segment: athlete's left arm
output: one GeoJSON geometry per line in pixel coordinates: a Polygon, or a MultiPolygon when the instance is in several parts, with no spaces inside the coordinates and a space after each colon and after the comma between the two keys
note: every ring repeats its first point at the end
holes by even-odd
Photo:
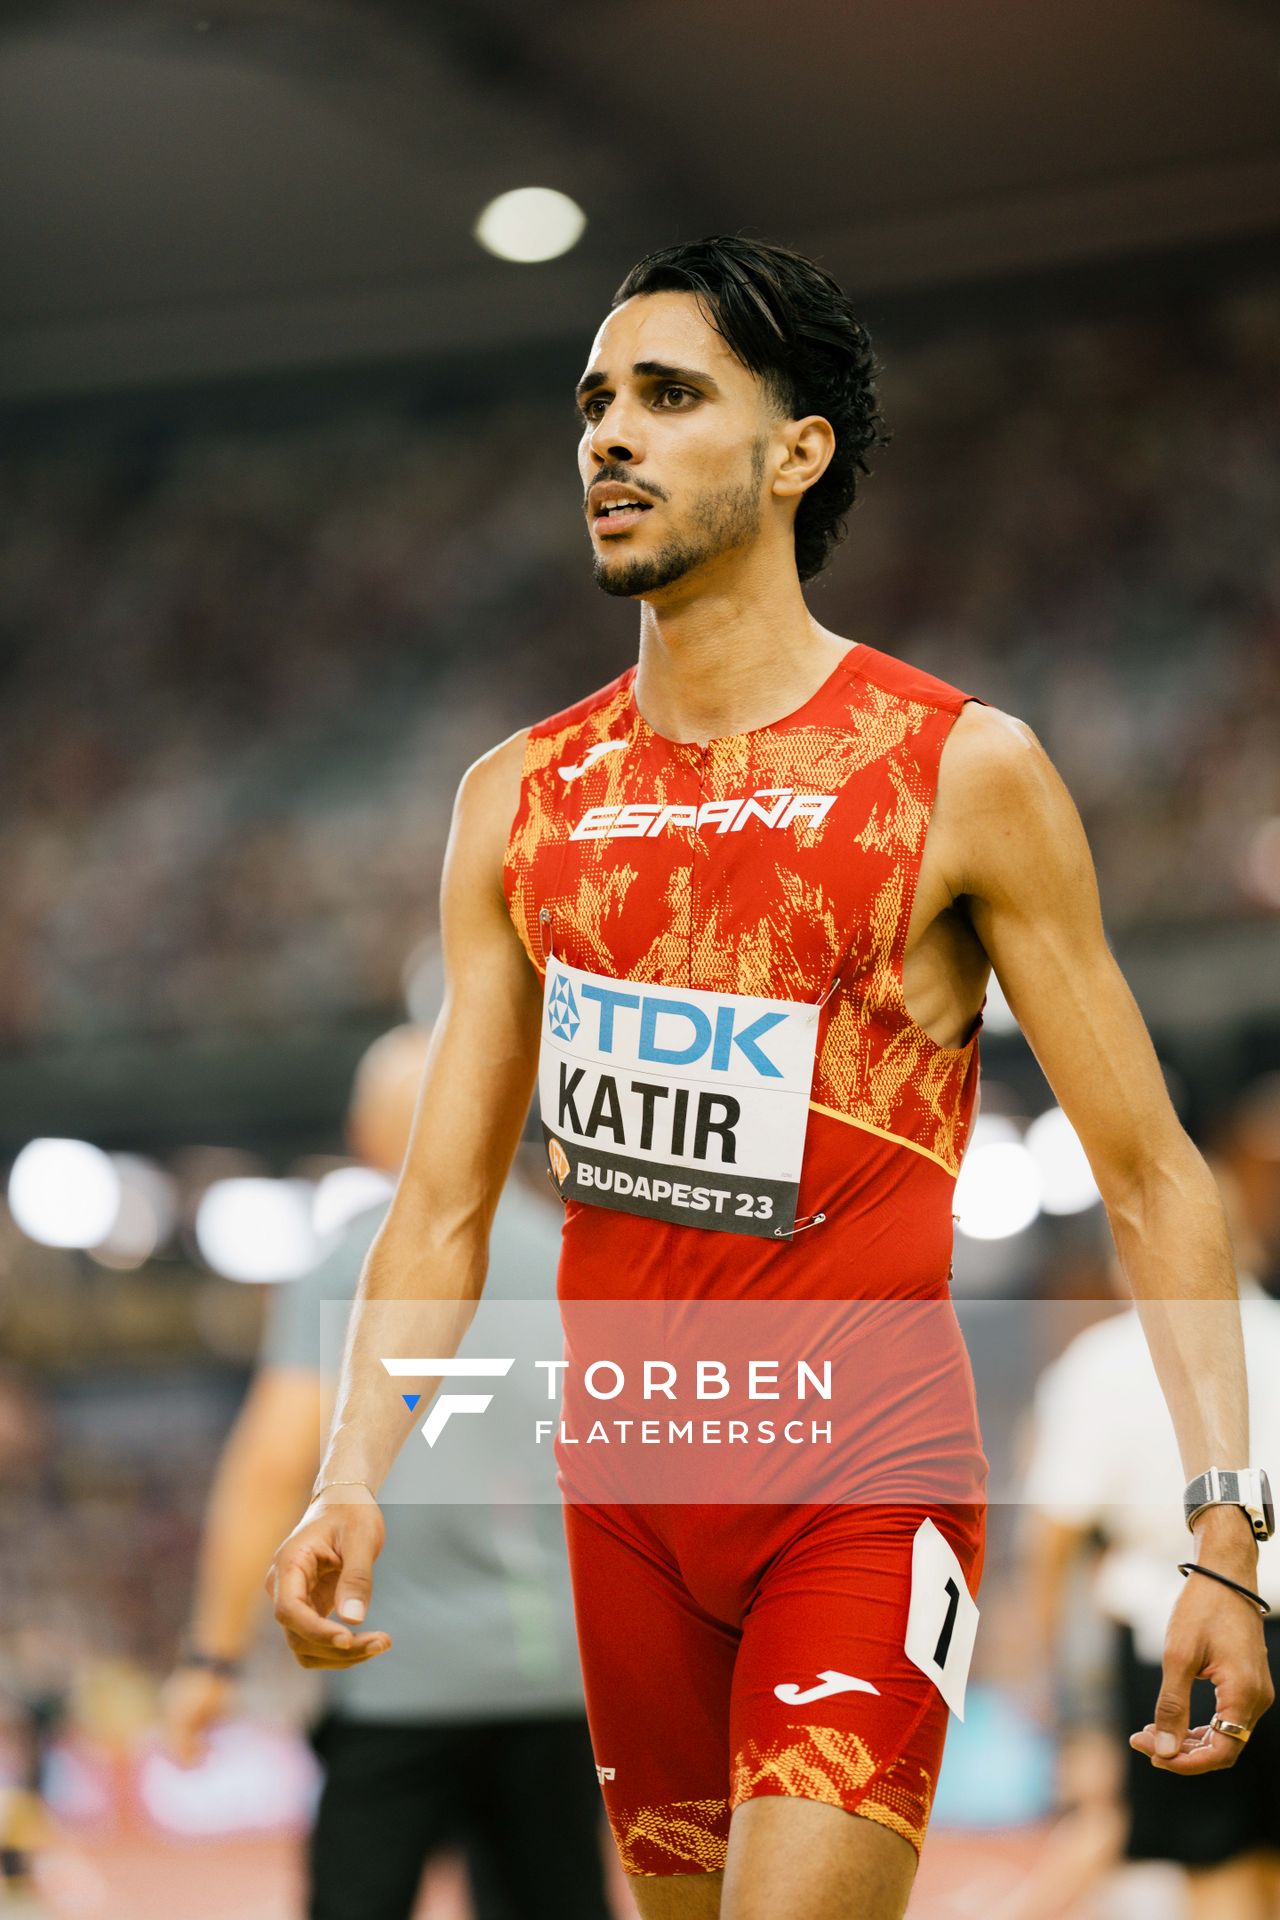
{"type": "MultiPolygon", "coordinates": [[[[1092,858],[1077,808],[1039,741],[1024,723],[995,709],[969,702],[952,728],[942,759],[936,814],[945,822],[941,852],[949,890],[977,933],[1016,1019],[1084,1148],[1106,1207],[1119,1258],[1137,1304],[1189,1480],[1207,1467],[1250,1464],[1246,1377],[1233,1255],[1223,1208],[1212,1174],[1176,1118],[1144,1020],[1106,942],[1092,858]]],[[[1259,1614],[1249,1602],[1211,1580],[1190,1576],[1172,1615],[1165,1648],[1164,1683],[1154,1722],[1130,1741],[1160,1766],[1187,1775],[1232,1765],[1240,1743],[1217,1733],[1193,1751],[1188,1722],[1190,1680],[1203,1673],[1215,1682],[1221,1717],[1251,1727],[1273,1699],[1259,1614]]],[[[1202,1563],[1256,1589],[1257,1546],[1243,1511],[1218,1506],[1197,1521],[1197,1556],[1202,1563]]],[[[1170,1486],[1166,1497],[1178,1503],[1182,1489],[1170,1486]]]]}

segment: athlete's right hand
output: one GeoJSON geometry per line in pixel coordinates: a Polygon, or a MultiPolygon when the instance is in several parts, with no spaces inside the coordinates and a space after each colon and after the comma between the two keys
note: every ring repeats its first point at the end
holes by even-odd
{"type": "Polygon", "coordinates": [[[278,1548],[264,1583],[290,1648],[298,1662],[306,1668],[341,1668],[364,1662],[386,1651],[392,1643],[386,1632],[353,1632],[353,1626],[364,1618],[371,1594],[373,1564],[385,1541],[385,1522],[374,1496],[345,1487],[339,1492],[320,1493],[312,1502],[296,1528],[278,1548]],[[328,1617],[335,1608],[342,1618],[336,1621],[328,1617]]]}

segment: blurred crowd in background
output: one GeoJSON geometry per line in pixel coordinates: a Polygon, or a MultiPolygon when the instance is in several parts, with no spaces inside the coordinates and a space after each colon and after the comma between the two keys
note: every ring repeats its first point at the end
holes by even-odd
{"type": "MultiPolygon", "coordinates": [[[[0,555],[9,675],[0,728],[4,875],[0,912],[0,1037],[11,1043],[283,1021],[395,1007],[406,949],[429,928],[453,790],[470,757],[625,665],[632,626],[590,588],[566,392],[472,407],[448,420],[357,408],[288,428],[89,433],[11,453],[0,469],[0,555]]],[[[812,599],[825,624],[912,660],[1022,716],[1039,733],[1079,803],[1096,854],[1108,928],[1256,916],[1280,905],[1280,580],[1273,529],[1280,520],[1280,293],[1254,288],[1147,315],[969,332],[884,353],[883,407],[894,437],[854,514],[849,545],[812,599]]]]}

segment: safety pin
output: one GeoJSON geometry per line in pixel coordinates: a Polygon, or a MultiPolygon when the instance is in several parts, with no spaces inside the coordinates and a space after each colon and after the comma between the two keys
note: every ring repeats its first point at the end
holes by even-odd
{"type": "Polygon", "coordinates": [[[544,1170],[557,1198],[567,1207],[569,1197],[561,1189],[549,1164],[544,1170]]]}
{"type": "Polygon", "coordinates": [[[550,959],[554,953],[554,946],[551,910],[544,905],[539,910],[540,946],[544,960],[550,959]]]}
{"type": "Polygon", "coordinates": [[[799,1232],[825,1222],[826,1216],[824,1212],[819,1212],[814,1215],[794,1222],[790,1232],[785,1234],[780,1227],[774,1228],[774,1237],[791,1240],[799,1232]]]}

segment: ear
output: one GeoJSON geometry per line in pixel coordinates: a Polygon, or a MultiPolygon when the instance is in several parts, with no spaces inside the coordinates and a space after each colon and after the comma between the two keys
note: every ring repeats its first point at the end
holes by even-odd
{"type": "Polygon", "coordinates": [[[835,448],[835,435],[830,423],[821,415],[811,415],[798,420],[785,422],[782,429],[785,439],[785,455],[775,475],[771,491],[778,498],[797,498],[818,482],[832,459],[835,448]]]}

